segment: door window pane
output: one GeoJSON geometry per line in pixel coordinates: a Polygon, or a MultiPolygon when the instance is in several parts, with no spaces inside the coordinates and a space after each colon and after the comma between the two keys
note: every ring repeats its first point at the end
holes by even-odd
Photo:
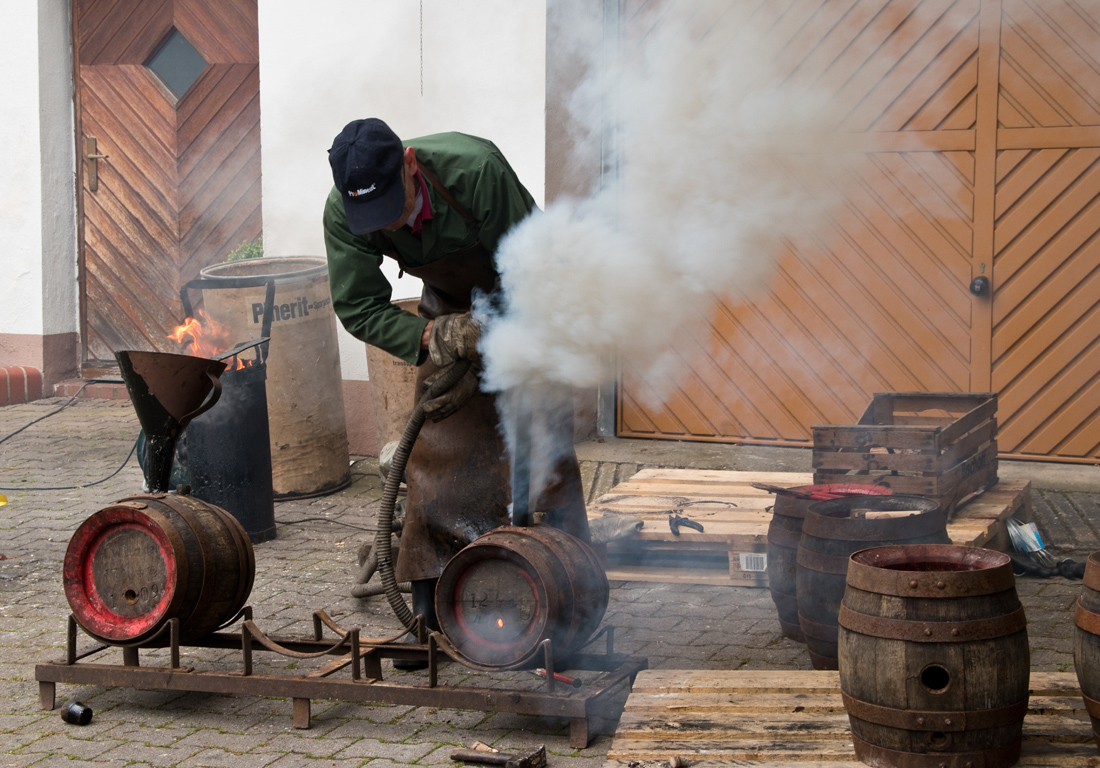
{"type": "Polygon", "coordinates": [[[203,72],[207,63],[196,49],[177,29],[173,28],[166,39],[146,63],[147,67],[159,78],[178,99],[183,96],[203,72]]]}

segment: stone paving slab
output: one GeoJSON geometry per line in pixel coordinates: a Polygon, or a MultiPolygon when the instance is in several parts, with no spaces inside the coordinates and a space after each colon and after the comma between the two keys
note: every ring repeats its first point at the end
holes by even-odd
{"type": "MultiPolygon", "coordinates": [[[[553,768],[599,768],[610,745],[610,736],[597,736],[585,750],[570,748],[567,721],[504,713],[314,701],[309,731],[291,727],[291,701],[272,698],[58,685],[58,703],[73,696],[92,707],[96,715],[88,727],[69,726],[54,712],[39,711],[33,664],[62,656],[68,610],[61,586],[61,562],[71,533],[90,513],[141,490],[141,472],[133,458],[125,461],[139,430],[131,406],[123,401],[83,400],[0,443],[0,484],[9,501],[0,512],[0,766],[230,766],[237,768],[436,766],[449,765],[452,748],[480,739],[506,749],[529,749],[545,743],[553,768]],[[115,476],[86,486],[120,469],[115,476]]],[[[277,539],[256,546],[257,578],[250,600],[258,626],[271,633],[305,635],[312,631],[311,611],[324,608],[344,626],[361,626],[364,636],[387,637],[400,629],[384,597],[361,600],[350,597],[359,544],[373,538],[381,487],[375,463],[368,457],[354,463],[352,486],[328,497],[276,503],[277,539]]],[[[804,648],[780,635],[769,592],[752,588],[613,582],[606,622],[616,627],[616,650],[647,656],[653,669],[810,669],[804,648]]],[[[1081,582],[1058,579],[1018,579],[1017,587],[1028,614],[1033,670],[1072,671],[1072,607],[1081,582]]],[[[1032,496],[1040,528],[1058,555],[1079,558],[1100,546],[1096,493],[1043,489],[1032,496]]],[[[581,462],[588,498],[596,498],[649,463],[639,456],[581,462]]],[[[487,675],[451,663],[440,670],[443,683],[530,690],[541,683],[528,672],[487,675]]],[[[0,408],[0,439],[63,404],[56,399],[0,408]]],[[[236,653],[210,649],[192,652],[185,663],[201,668],[235,669],[236,653]]],[[[256,670],[298,674],[307,663],[258,654],[256,670]]],[[[417,673],[397,673],[386,667],[387,680],[423,680],[417,673]]],[[[144,654],[143,664],[166,663],[164,650],[144,654]]]]}

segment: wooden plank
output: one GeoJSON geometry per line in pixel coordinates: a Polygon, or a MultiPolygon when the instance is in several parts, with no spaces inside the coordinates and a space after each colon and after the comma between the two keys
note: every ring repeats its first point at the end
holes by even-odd
{"type": "Polygon", "coordinates": [[[652,583],[681,584],[694,584],[714,586],[752,586],[748,584],[733,584],[727,572],[714,569],[658,568],[639,566],[611,566],[606,568],[607,578],[612,581],[634,581],[652,583]]]}
{"type": "MultiPolygon", "coordinates": [[[[801,672],[697,670],[645,670],[637,676],[608,754],[607,766],[657,766],[677,754],[694,766],[729,764],[764,768],[858,768],[839,691],[839,673],[832,671],[801,672]]],[[[1024,721],[1024,740],[1020,767],[1097,765],[1100,761],[1074,673],[1032,673],[1029,711],[1024,721]]]]}
{"type": "MultiPolygon", "coordinates": [[[[639,471],[624,483],[619,483],[588,507],[588,519],[610,514],[639,518],[643,525],[636,536],[610,543],[606,551],[606,573],[611,580],[767,587],[768,571],[742,570],[741,556],[766,556],[772,494],[751,487],[750,482],[765,482],[784,487],[812,484],[807,473],[765,473],[707,470],[652,469],[639,471]],[[679,536],[673,535],[667,519],[672,512],[688,517],[703,525],[703,533],[683,527],[679,536]],[[722,498],[712,491],[717,487],[722,490],[722,498]]],[[[1030,518],[1031,483],[1002,483],[959,508],[946,533],[958,545],[1008,548],[1009,542],[1003,519],[1014,516],[1024,522],[1030,518]]],[[[841,475],[845,482],[854,478],[850,475],[841,475]]],[[[892,484],[905,478],[889,478],[892,484]]],[[[987,482],[976,474],[976,482],[987,482]]]]}
{"type": "MultiPolygon", "coordinates": [[[[785,670],[724,670],[717,673],[713,670],[684,670],[648,669],[638,673],[631,693],[644,694],[692,693],[813,694],[835,694],[839,692],[839,675],[838,671],[820,670],[802,671],[795,673],[785,670]]],[[[1043,697],[1080,696],[1079,684],[1074,673],[1031,672],[1029,680],[1030,695],[1043,697]]]]}
{"type": "MultiPolygon", "coordinates": [[[[759,481],[760,473],[666,469],[646,469],[618,485],[588,507],[590,520],[609,513],[639,518],[644,523],[638,535],[607,545],[607,574],[612,580],[760,587],[768,586],[767,572],[742,570],[741,555],[766,555],[766,541],[773,495],[745,483],[759,481]],[[679,536],[672,534],[667,517],[672,510],[704,525],[702,533],[683,527],[679,536]],[[711,490],[718,486],[726,495],[719,499],[711,490]],[[646,491],[638,494],[621,493],[625,489],[646,491]],[[738,490],[755,495],[748,497],[734,495],[738,490]]],[[[1024,522],[1030,519],[1030,482],[1004,482],[978,496],[959,509],[948,527],[948,535],[956,545],[1009,547],[1004,520],[1011,515],[1024,522]]],[[[768,473],[767,482],[784,488],[809,484],[810,476],[804,473],[768,473]]],[[[891,483],[905,478],[890,477],[891,483]]],[[[842,475],[844,482],[854,477],[842,475]]]]}
{"type": "Polygon", "coordinates": [[[713,482],[748,485],[755,482],[791,487],[788,483],[809,482],[811,473],[719,470],[680,469],[664,468],[647,468],[641,470],[629,479],[633,482],[666,481],[672,479],[682,483],[690,483],[709,484],[713,482]]]}
{"type": "Polygon", "coordinates": [[[1074,127],[1020,128],[1007,129],[1003,128],[997,131],[997,150],[1014,149],[1076,148],[1083,147],[1100,147],[1100,127],[1094,126],[1074,127]]]}

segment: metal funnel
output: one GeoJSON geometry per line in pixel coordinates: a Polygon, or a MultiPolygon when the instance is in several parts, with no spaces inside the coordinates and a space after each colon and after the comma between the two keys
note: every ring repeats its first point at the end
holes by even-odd
{"type": "Polygon", "coordinates": [[[115,354],[132,402],[147,439],[148,453],[146,481],[151,493],[168,491],[176,443],[186,425],[195,417],[209,409],[218,401],[221,391],[220,377],[227,363],[207,358],[169,353],[136,351],[120,351],[115,354]]]}

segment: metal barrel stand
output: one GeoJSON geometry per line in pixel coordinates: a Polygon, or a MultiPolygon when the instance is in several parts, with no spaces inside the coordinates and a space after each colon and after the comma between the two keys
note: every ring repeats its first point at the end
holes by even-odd
{"type": "Polygon", "coordinates": [[[417,644],[399,642],[407,632],[390,639],[362,639],[358,628],[344,630],[323,611],[313,613],[314,637],[277,637],[264,634],[253,621],[251,606],[246,606],[231,620],[211,634],[181,646],[178,619],[169,620],[156,635],[136,645],[97,645],[77,651],[78,622],[69,615],[65,659],[36,664],[40,709],[56,708],[56,683],[128,687],[146,689],[291,698],[293,727],[309,729],[312,699],[425,706],[559,717],[570,719],[570,746],[586,748],[592,735],[592,718],[607,718],[607,706],[625,681],[630,686],[638,672],[648,668],[647,658],[615,653],[613,627],[604,627],[590,642],[605,637],[604,653],[577,653],[570,656],[569,669],[602,673],[579,689],[555,681],[553,647],[547,639],[541,649],[546,681],[537,691],[438,685],[439,662],[448,660],[470,666],[448,653],[450,645],[442,634],[426,632],[423,617],[417,617],[417,644]],[[234,671],[201,671],[181,665],[181,648],[235,649],[241,652],[241,668],[234,671]],[[262,650],[301,660],[336,657],[304,674],[262,674],[253,672],[253,655],[262,650]],[[380,661],[389,658],[427,661],[427,680],[420,684],[385,682],[380,661]],[[141,666],[139,650],[168,647],[170,651],[168,667],[141,666]],[[85,661],[113,647],[122,648],[122,664],[85,661]],[[323,638],[325,626],[337,635],[335,640],[323,638]],[[240,631],[225,631],[240,620],[240,631]]]}

